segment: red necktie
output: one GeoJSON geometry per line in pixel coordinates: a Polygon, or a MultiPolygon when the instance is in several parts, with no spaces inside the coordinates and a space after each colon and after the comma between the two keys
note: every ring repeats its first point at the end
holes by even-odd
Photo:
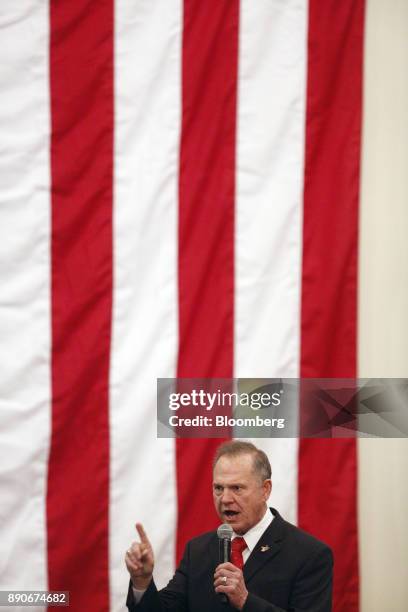
{"type": "Polygon", "coordinates": [[[237,537],[232,540],[231,549],[231,562],[237,567],[242,570],[244,563],[242,553],[247,547],[246,543],[243,537],[237,537]]]}

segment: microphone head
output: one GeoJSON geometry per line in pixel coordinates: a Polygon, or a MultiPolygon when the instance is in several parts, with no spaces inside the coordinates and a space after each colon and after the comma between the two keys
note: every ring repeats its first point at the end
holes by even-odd
{"type": "Polygon", "coordinates": [[[224,540],[224,539],[231,540],[233,534],[233,530],[231,526],[225,523],[225,524],[220,525],[217,530],[217,534],[218,538],[224,540]]]}

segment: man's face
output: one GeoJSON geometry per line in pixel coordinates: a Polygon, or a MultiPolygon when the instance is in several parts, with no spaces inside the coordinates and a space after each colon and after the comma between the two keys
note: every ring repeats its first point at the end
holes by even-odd
{"type": "Polygon", "coordinates": [[[237,534],[244,535],[247,531],[261,520],[266,510],[266,503],[271,491],[271,480],[266,480],[262,482],[260,476],[253,469],[253,457],[249,454],[243,454],[235,457],[225,455],[218,460],[215,466],[213,476],[213,497],[216,510],[221,521],[229,524],[237,534]]]}

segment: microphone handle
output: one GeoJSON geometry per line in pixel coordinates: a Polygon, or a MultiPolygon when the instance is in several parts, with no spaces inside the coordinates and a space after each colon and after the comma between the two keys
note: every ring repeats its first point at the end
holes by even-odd
{"type": "Polygon", "coordinates": [[[227,538],[226,537],[223,541],[223,563],[230,562],[231,558],[231,540],[227,538]]]}
{"type": "MultiPolygon", "coordinates": [[[[219,555],[220,563],[230,562],[231,558],[231,540],[227,538],[219,539],[219,555]]],[[[223,604],[229,604],[229,599],[226,593],[219,593],[220,599],[223,604]]]]}

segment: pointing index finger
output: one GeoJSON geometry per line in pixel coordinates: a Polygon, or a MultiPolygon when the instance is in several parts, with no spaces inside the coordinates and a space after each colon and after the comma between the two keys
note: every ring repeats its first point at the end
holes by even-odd
{"type": "Polygon", "coordinates": [[[147,536],[142,524],[140,523],[136,523],[136,529],[138,533],[142,543],[148,545],[150,548],[150,542],[147,536]]]}

